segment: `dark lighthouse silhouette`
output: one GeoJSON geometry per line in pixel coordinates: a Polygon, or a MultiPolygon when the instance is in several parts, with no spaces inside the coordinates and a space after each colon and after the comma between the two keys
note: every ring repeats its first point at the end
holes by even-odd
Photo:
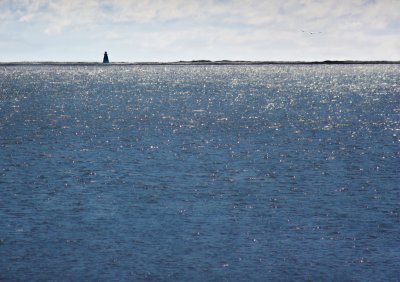
{"type": "Polygon", "coordinates": [[[109,63],[109,60],[107,52],[105,52],[104,55],[103,59],[103,63],[109,63]]]}

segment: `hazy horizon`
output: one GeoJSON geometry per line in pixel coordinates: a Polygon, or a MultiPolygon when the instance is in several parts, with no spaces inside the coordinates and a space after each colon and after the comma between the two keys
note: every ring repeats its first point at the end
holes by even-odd
{"type": "MultiPolygon", "coordinates": [[[[256,60],[232,60],[220,59],[216,60],[200,59],[194,59],[192,60],[186,60],[164,61],[111,61],[107,64],[171,64],[188,63],[186,64],[194,63],[192,64],[201,63],[212,63],[229,63],[238,63],[238,64],[242,63],[257,64],[257,63],[264,64],[262,63],[269,64],[269,63],[276,64],[281,64],[302,63],[309,64],[318,63],[316,64],[325,63],[336,63],[334,62],[343,63],[378,63],[380,62],[385,63],[389,63],[400,64],[400,60],[338,60],[317,60],[319,61],[303,60],[290,61],[286,60],[270,60],[266,61],[256,60]]],[[[101,60],[95,61],[86,61],[82,60],[78,61],[57,61],[43,60],[41,61],[0,61],[0,65],[14,64],[18,65],[19,64],[103,64],[101,60]]]]}
{"type": "Polygon", "coordinates": [[[138,1],[116,0],[108,1],[98,0],[61,0],[57,1],[43,0],[32,1],[16,0],[2,0],[0,4],[0,62],[36,62],[40,61],[69,62],[97,62],[102,60],[104,51],[108,51],[111,62],[167,62],[199,60],[290,61],[310,61],[343,60],[373,61],[377,60],[394,61],[400,60],[400,17],[398,13],[400,1],[392,0],[353,0],[339,3],[333,0],[294,0],[290,1],[222,0],[192,1],[177,0],[165,1],[156,0],[138,1]]]}

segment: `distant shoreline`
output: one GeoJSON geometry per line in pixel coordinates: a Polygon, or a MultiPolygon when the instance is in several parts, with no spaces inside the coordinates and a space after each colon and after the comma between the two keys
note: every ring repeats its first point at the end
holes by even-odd
{"type": "Polygon", "coordinates": [[[201,60],[195,60],[191,61],[163,62],[114,62],[106,64],[99,62],[54,62],[50,61],[36,62],[0,62],[0,66],[11,66],[34,65],[79,66],[112,66],[119,65],[124,66],[163,65],[365,65],[388,64],[400,64],[400,61],[365,61],[347,60],[343,61],[339,60],[313,61],[237,61],[223,60],[219,61],[201,60]]]}

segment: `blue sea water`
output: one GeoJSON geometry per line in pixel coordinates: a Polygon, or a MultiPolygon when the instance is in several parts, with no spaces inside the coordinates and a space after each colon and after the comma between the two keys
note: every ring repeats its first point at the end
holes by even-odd
{"type": "Polygon", "coordinates": [[[254,66],[62,66],[0,66],[0,280],[13,281],[358,281],[400,281],[400,65],[276,65],[254,66]]]}

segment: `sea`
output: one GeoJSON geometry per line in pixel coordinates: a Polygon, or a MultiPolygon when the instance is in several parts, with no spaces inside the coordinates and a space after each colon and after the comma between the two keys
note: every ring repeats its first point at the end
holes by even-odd
{"type": "Polygon", "coordinates": [[[302,65],[67,65],[0,65],[0,280],[5,281],[400,281],[400,64],[302,65]]]}

